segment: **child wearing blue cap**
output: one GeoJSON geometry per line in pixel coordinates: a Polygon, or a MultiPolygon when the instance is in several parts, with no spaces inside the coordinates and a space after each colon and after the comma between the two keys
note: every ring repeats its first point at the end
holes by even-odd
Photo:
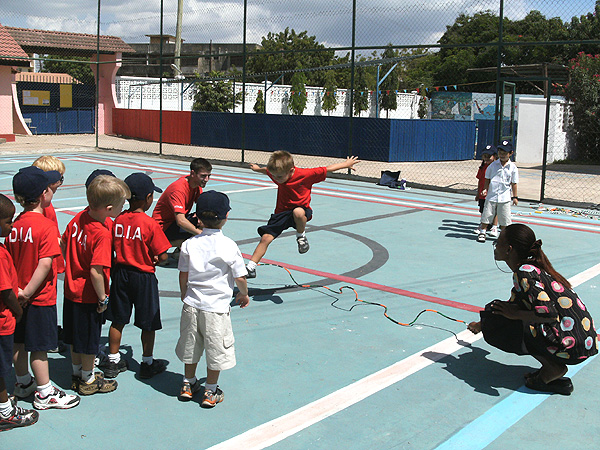
{"type": "Polygon", "coordinates": [[[143,173],[133,173],[124,179],[131,192],[128,210],[122,212],[115,220],[113,226],[113,246],[115,254],[114,265],[111,274],[110,300],[105,317],[112,322],[109,332],[109,349],[108,360],[102,367],[105,377],[113,378],[127,369],[128,364],[119,351],[124,326],[129,323],[133,308],[135,307],[134,325],[141,330],[142,354],[142,361],[140,365],[139,377],[143,379],[151,378],[167,369],[164,361],[152,358],[156,331],[161,329],[158,283],[155,273],[155,265],[167,260],[167,250],[172,246],[159,224],[145,213],[153,205],[153,192],[163,192],[160,188],[156,187],[150,177],[143,173]]]}
{"type": "Polygon", "coordinates": [[[14,394],[21,399],[27,397],[35,391],[33,406],[37,409],[46,409],[50,408],[67,409],[78,405],[81,399],[76,395],[69,395],[51,384],[47,352],[55,348],[58,340],[57,325],[57,266],[53,259],[62,255],[58,240],[56,224],[42,213],[51,203],[53,192],[50,185],[59,181],[62,175],[57,171],[45,171],[35,166],[21,168],[13,178],[13,190],[17,201],[22,205],[24,210],[15,221],[11,232],[6,240],[6,246],[14,261],[18,276],[18,298],[24,308],[23,319],[16,325],[14,337],[14,363],[16,379],[14,394]],[[35,379],[30,374],[28,368],[28,353],[31,353],[31,366],[35,379]]]}
{"type": "Polygon", "coordinates": [[[230,313],[234,282],[239,290],[236,296],[236,302],[243,308],[249,304],[245,265],[237,244],[229,238],[224,236],[221,230],[225,224],[230,210],[229,199],[225,194],[213,190],[201,193],[196,204],[196,215],[203,225],[202,233],[188,239],[182,244],[178,267],[180,272],[179,281],[183,306],[180,324],[180,337],[176,347],[176,354],[184,364],[184,376],[179,397],[181,401],[188,401],[202,388],[195,375],[198,362],[204,352],[206,354],[207,372],[202,407],[211,408],[224,400],[224,394],[217,384],[220,371],[234,367],[236,363],[234,345],[234,338],[231,324],[230,313]]]}
{"type": "Polygon", "coordinates": [[[509,141],[505,140],[497,147],[498,155],[498,159],[489,165],[485,174],[485,185],[482,193],[486,198],[483,212],[481,218],[480,231],[477,238],[477,242],[485,242],[486,238],[486,229],[491,222],[497,215],[499,227],[503,229],[512,223],[511,216],[511,205],[518,205],[517,186],[519,179],[518,170],[516,164],[509,160],[514,151],[512,145],[509,141]]]}

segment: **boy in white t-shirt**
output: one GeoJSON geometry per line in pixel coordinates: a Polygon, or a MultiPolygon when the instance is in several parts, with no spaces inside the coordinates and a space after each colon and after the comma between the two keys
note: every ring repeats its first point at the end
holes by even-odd
{"type": "Polygon", "coordinates": [[[480,231],[477,238],[477,242],[485,242],[486,238],[486,231],[489,224],[493,219],[495,215],[498,217],[498,223],[501,229],[503,229],[512,223],[511,216],[511,203],[516,206],[518,203],[517,188],[518,180],[518,171],[517,166],[509,159],[513,153],[512,144],[508,141],[504,140],[501,144],[497,146],[498,159],[491,163],[488,167],[485,174],[485,184],[482,193],[486,198],[485,204],[481,217],[480,231]]]}
{"type": "Polygon", "coordinates": [[[234,282],[239,290],[236,296],[236,302],[243,308],[249,304],[245,265],[237,244],[229,238],[224,236],[221,230],[227,219],[230,210],[229,199],[225,194],[214,191],[206,191],[199,195],[196,205],[196,214],[204,228],[202,233],[188,239],[182,244],[178,267],[181,299],[184,304],[180,324],[180,337],[176,347],[176,354],[184,364],[184,376],[179,397],[181,401],[190,400],[201,387],[195,375],[198,362],[204,352],[206,353],[207,373],[202,407],[211,408],[224,400],[224,394],[217,384],[220,371],[234,367],[236,363],[234,345],[234,338],[231,324],[230,313],[234,282]]]}

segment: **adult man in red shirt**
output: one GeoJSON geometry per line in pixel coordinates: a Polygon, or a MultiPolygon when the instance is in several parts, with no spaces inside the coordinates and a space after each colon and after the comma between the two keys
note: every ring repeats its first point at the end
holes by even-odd
{"type": "Polygon", "coordinates": [[[197,227],[198,221],[194,213],[190,212],[197,199],[211,176],[212,166],[209,161],[203,158],[195,158],[190,165],[190,174],[177,180],[167,187],[160,197],[153,211],[152,216],[161,226],[172,246],[179,247],[186,239],[200,233],[202,229],[197,227]]]}

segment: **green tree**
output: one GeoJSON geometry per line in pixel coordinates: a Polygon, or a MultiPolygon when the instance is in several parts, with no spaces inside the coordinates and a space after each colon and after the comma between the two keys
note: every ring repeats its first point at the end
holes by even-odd
{"type": "Polygon", "coordinates": [[[70,75],[77,80],[85,84],[95,84],[95,78],[90,66],[90,59],[86,57],[80,57],[70,56],[68,57],[56,55],[48,55],[46,60],[44,60],[41,72],[50,73],[65,73],[70,75]],[[67,59],[70,61],[58,61],[61,60],[65,60],[67,59]],[[74,61],[81,61],[80,63],[74,61]]]}
{"type": "Polygon", "coordinates": [[[366,72],[364,67],[358,67],[356,71],[355,83],[355,87],[353,96],[354,110],[354,114],[360,116],[363,111],[367,111],[369,108],[369,90],[367,85],[366,72]]]}
{"type": "Polygon", "coordinates": [[[592,55],[581,52],[570,63],[569,69],[570,81],[565,87],[565,96],[572,102],[571,109],[573,120],[573,132],[575,139],[577,154],[577,158],[583,161],[600,163],[600,55],[592,55]]]}
{"type": "Polygon", "coordinates": [[[264,96],[262,90],[258,90],[256,101],[253,108],[254,112],[258,114],[262,114],[265,113],[265,103],[264,96]]]}
{"type": "Polygon", "coordinates": [[[239,96],[232,96],[233,87],[233,83],[227,79],[224,79],[221,72],[214,71],[209,74],[209,80],[195,81],[195,88],[194,101],[192,109],[195,111],[204,111],[225,112],[232,111],[234,104],[239,103],[239,96]]]}
{"type": "MultiPolygon", "coordinates": [[[[382,65],[381,70],[381,76],[388,75],[382,83],[379,88],[380,92],[379,100],[381,109],[386,110],[386,113],[389,117],[389,110],[397,110],[398,71],[395,67],[389,75],[388,71],[392,69],[397,62],[390,62],[382,65]]],[[[382,59],[389,59],[398,57],[398,52],[392,48],[390,44],[381,55],[382,59]]]]}
{"type": "MultiPolygon", "coordinates": [[[[334,50],[329,50],[322,44],[318,43],[315,36],[309,36],[307,30],[297,33],[292,29],[286,28],[284,32],[276,33],[270,33],[262,39],[260,51],[248,60],[247,69],[250,74],[268,73],[267,78],[273,82],[280,77],[281,72],[289,70],[315,68],[332,65],[334,60],[334,50]]],[[[307,83],[317,86],[322,86],[324,79],[323,71],[313,71],[306,74],[307,83]]],[[[286,74],[279,80],[281,84],[285,84],[286,74]]]]}
{"type": "Polygon", "coordinates": [[[329,116],[331,111],[335,110],[338,104],[337,95],[337,88],[335,76],[335,72],[331,70],[326,72],[325,79],[325,84],[323,89],[322,110],[327,111],[329,116]]]}
{"type": "Polygon", "coordinates": [[[307,95],[305,86],[306,82],[306,77],[303,72],[295,72],[291,80],[291,88],[289,104],[289,108],[292,114],[301,115],[304,111],[306,107],[307,99],[307,95]]]}

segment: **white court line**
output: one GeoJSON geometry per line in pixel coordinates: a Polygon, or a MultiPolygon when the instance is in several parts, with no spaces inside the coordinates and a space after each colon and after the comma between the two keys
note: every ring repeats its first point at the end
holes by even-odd
{"type": "MultiPolygon", "coordinates": [[[[449,338],[414,354],[390,366],[336,391],[316,401],[280,417],[267,422],[230,439],[209,448],[206,450],[259,450],[270,446],[324,419],[341,411],[445,357],[482,338],[482,333],[475,335],[466,329],[455,337],[449,338]],[[422,356],[427,352],[432,352],[433,355],[422,356]]],[[[570,278],[571,284],[575,287],[600,274],[600,263],[570,278]]]]}
{"type": "Polygon", "coordinates": [[[256,450],[268,447],[378,392],[394,384],[454,352],[459,350],[481,338],[481,334],[475,335],[466,329],[457,335],[449,338],[414,354],[390,366],[336,391],[316,401],[280,417],[259,426],[212,447],[206,450],[256,450]],[[427,352],[433,352],[427,358],[422,355],[427,352]]]}

